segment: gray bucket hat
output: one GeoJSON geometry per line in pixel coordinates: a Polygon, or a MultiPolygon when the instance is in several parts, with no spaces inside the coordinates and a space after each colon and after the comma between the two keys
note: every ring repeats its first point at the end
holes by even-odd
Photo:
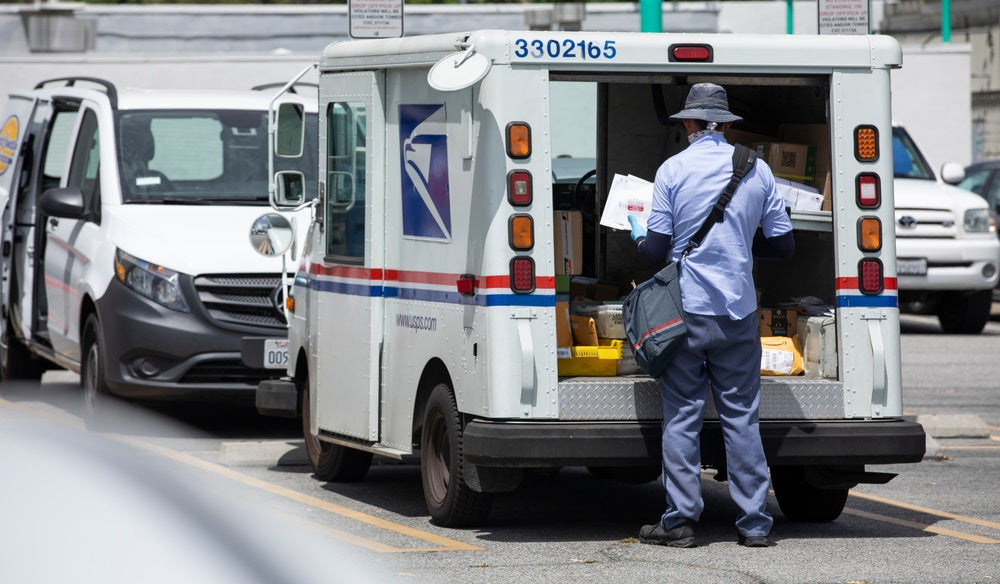
{"type": "Polygon", "coordinates": [[[699,83],[692,86],[686,100],[684,109],[670,117],[670,121],[679,121],[683,119],[693,119],[721,123],[742,121],[741,117],[735,115],[728,111],[728,101],[727,94],[724,88],[718,85],[710,83],[699,83]]]}

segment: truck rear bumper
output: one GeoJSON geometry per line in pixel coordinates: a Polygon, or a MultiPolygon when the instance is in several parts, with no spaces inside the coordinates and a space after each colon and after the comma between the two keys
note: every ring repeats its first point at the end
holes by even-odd
{"type": "MultiPolygon", "coordinates": [[[[482,466],[511,467],[597,466],[615,466],[660,464],[661,431],[659,422],[607,422],[581,423],[472,420],[466,427],[464,434],[464,457],[467,462],[482,466]]],[[[873,421],[761,422],[760,430],[769,465],[853,465],[919,462],[925,453],[925,432],[918,423],[900,419],[873,421]]],[[[720,423],[706,420],[702,432],[702,460],[704,465],[719,466],[724,460],[720,423]]]]}

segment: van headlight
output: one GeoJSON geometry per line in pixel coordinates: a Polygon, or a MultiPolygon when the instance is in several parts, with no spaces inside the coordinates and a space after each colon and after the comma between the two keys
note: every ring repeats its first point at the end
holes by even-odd
{"type": "Polygon", "coordinates": [[[134,291],[168,308],[188,313],[189,309],[179,285],[180,274],[167,268],[144,261],[118,249],[115,258],[115,275],[121,282],[134,291]]]}
{"type": "Polygon", "coordinates": [[[996,230],[987,209],[971,209],[964,212],[964,227],[965,231],[973,233],[984,233],[996,230]]]}

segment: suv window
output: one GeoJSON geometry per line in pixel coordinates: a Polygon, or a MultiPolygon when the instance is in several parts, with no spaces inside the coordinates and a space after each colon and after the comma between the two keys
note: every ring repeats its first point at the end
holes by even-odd
{"type": "MultiPolygon", "coordinates": [[[[187,204],[237,203],[258,204],[268,201],[267,111],[210,110],[120,111],[117,122],[118,154],[124,203],[160,203],[164,201],[187,204]]],[[[307,200],[316,196],[315,160],[316,134],[307,132],[304,156],[297,159],[275,158],[274,170],[299,170],[306,175],[307,200]]],[[[315,115],[307,116],[306,128],[315,128],[315,115]]]]}
{"type": "Polygon", "coordinates": [[[893,165],[895,178],[906,178],[935,180],[935,176],[930,166],[924,158],[922,154],[906,131],[898,127],[893,127],[893,165]]]}

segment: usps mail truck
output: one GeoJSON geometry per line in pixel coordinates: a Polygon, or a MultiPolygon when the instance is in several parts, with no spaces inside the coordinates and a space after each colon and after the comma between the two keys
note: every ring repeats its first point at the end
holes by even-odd
{"type": "MultiPolygon", "coordinates": [[[[260,412],[300,416],[315,477],[329,481],[360,480],[376,456],[404,459],[419,455],[425,501],[433,522],[450,527],[485,521],[494,495],[516,489],[527,469],[580,466],[600,475],[631,481],[653,480],[660,474],[661,410],[658,382],[638,371],[620,332],[620,300],[630,287],[662,267],[642,263],[627,232],[599,225],[620,177],[650,182],[660,162],[688,145],[682,128],[669,122],[694,83],[708,81],[727,87],[731,109],[744,118],[727,139],[752,145],[778,175],[795,230],[796,254],[788,261],[759,261],[755,268],[768,363],[762,365],[761,431],[777,501],[788,519],[826,522],[840,516],[850,487],[893,477],[869,465],[918,462],[926,449],[922,426],[903,418],[893,207],[890,72],[901,65],[901,47],[884,36],[771,36],[572,32],[478,31],[452,34],[339,42],[324,49],[319,67],[318,193],[290,298],[288,377],[260,383],[256,399],[260,412]]],[[[709,404],[702,433],[702,462],[725,479],[726,461],[717,415],[709,404]]],[[[301,174],[286,170],[276,175],[272,199],[280,210],[300,207],[301,174]]],[[[281,135],[296,124],[279,124],[277,144],[298,142],[300,134],[281,135]]]]}

